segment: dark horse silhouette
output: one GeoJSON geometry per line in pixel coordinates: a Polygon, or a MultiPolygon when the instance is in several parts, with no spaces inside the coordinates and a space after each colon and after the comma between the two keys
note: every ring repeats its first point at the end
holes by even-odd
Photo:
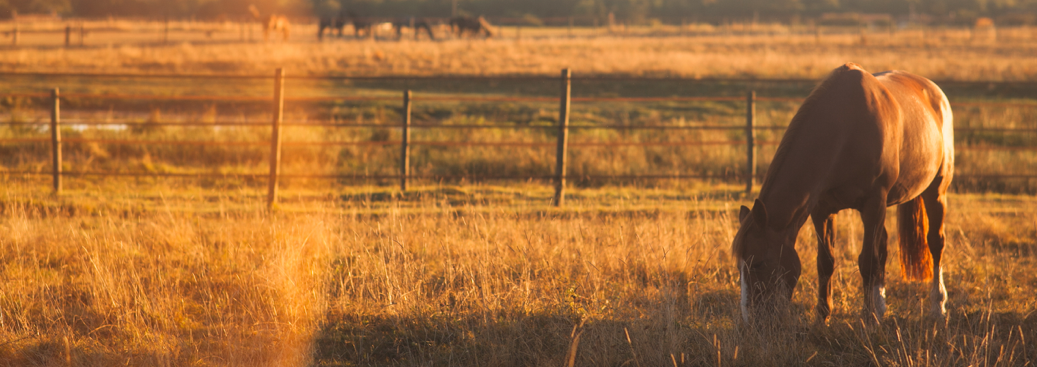
{"type": "Polygon", "coordinates": [[[414,31],[414,39],[417,40],[422,30],[424,30],[428,36],[430,40],[435,40],[430,21],[423,18],[412,18],[400,19],[395,19],[392,23],[397,39],[402,38],[402,32],[403,28],[412,28],[414,31]]]}
{"type": "Polygon", "coordinates": [[[463,37],[466,33],[471,33],[472,36],[477,36],[481,34],[488,38],[493,36],[493,26],[481,16],[475,17],[460,16],[458,17],[451,18],[449,22],[451,29],[459,38],[463,37]]]}
{"type": "Polygon", "coordinates": [[[320,18],[318,29],[318,40],[323,40],[324,30],[335,31],[337,36],[342,37],[344,26],[348,23],[348,19],[345,13],[341,13],[336,16],[325,16],[320,18]]]}
{"type": "Polygon", "coordinates": [[[354,29],[354,34],[355,38],[360,38],[361,34],[364,34],[365,37],[373,37],[374,31],[373,33],[375,22],[368,18],[359,16],[355,13],[351,11],[346,12],[346,17],[352,22],[354,29]]]}

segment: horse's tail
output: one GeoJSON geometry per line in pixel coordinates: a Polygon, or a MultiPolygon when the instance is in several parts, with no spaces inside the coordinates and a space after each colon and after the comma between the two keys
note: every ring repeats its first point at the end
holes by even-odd
{"type": "Polygon", "coordinates": [[[926,281],[932,278],[932,260],[927,241],[927,233],[929,224],[923,200],[921,196],[897,206],[898,217],[898,229],[900,248],[900,261],[902,272],[906,278],[912,280],[926,281]]]}

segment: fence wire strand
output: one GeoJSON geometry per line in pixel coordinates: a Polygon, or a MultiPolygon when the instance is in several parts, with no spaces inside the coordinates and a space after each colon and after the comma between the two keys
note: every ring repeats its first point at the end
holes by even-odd
{"type": "MultiPolygon", "coordinates": [[[[66,101],[90,100],[225,102],[272,103],[271,96],[100,94],[92,93],[65,93],[60,97],[66,101]]],[[[470,76],[329,76],[302,75],[286,77],[297,80],[359,80],[363,81],[450,80],[488,81],[511,80],[556,82],[558,77],[534,75],[470,76]]],[[[53,73],[22,73],[0,72],[0,76],[15,77],[132,78],[271,80],[274,75],[142,74],[53,73]]],[[[271,123],[223,121],[144,122],[71,120],[61,122],[67,126],[123,126],[131,128],[227,126],[269,128],[271,123]]],[[[63,138],[61,143],[123,145],[244,146],[268,146],[269,141],[202,141],[63,138]]],[[[605,97],[571,97],[572,102],[591,103],[743,102],[746,98],[733,96],[605,97]]],[[[679,147],[744,145],[747,141],[725,140],[721,141],[696,141],[616,142],[582,141],[567,143],[571,147],[599,148],[620,147],[679,147]]],[[[452,95],[413,95],[412,102],[506,102],[553,103],[558,101],[558,97],[528,96],[452,95]]],[[[262,173],[202,173],[66,171],[60,175],[77,176],[192,177],[256,178],[267,177],[262,173]]],[[[639,125],[601,124],[597,125],[570,125],[567,129],[659,130],[744,130],[745,126],[703,124],[683,125],[639,125]]],[[[705,79],[583,76],[573,77],[572,81],[651,81],[817,83],[806,79],[766,79],[754,80],[711,78],[705,79]]],[[[517,147],[542,148],[555,146],[557,142],[527,142],[415,141],[408,145],[431,147],[517,147]]],[[[568,175],[569,180],[697,179],[733,178],[741,175],[672,174],[668,175],[568,175]]],[[[313,103],[399,101],[399,96],[382,95],[370,96],[344,95],[288,97],[284,101],[313,103]]],[[[440,124],[432,122],[420,122],[409,125],[413,129],[558,129],[553,125],[512,125],[440,124]]],[[[280,125],[294,127],[376,128],[401,128],[401,125],[389,124],[355,123],[316,120],[312,121],[287,121],[280,125]]],[[[383,141],[299,141],[283,142],[284,146],[303,147],[352,146],[399,146],[401,141],[387,140],[383,141]]],[[[555,175],[407,175],[411,179],[554,179],[555,175]]],[[[399,175],[283,174],[277,177],[294,178],[383,180],[400,179],[399,175]]],[[[959,143],[956,149],[960,151],[1037,151],[1037,146],[1005,146],[959,143]]],[[[1037,107],[1036,102],[953,101],[951,105],[957,107],[1037,107]]],[[[1035,128],[1003,128],[961,127],[954,130],[963,134],[987,132],[1018,133],[1037,133],[1035,128]]],[[[1037,175],[1015,174],[966,174],[955,175],[962,179],[989,178],[1032,179],[1037,175]]],[[[0,93],[0,98],[50,99],[50,93],[0,93]]],[[[48,143],[52,140],[45,138],[3,138],[0,144],[48,143]]],[[[805,98],[793,97],[756,97],[756,102],[801,103],[805,98]]],[[[36,171],[0,171],[0,174],[49,175],[53,173],[36,171]]],[[[43,126],[48,122],[10,122],[8,126],[43,126]]],[[[787,126],[753,126],[754,130],[784,130],[787,126]]],[[[756,141],[757,146],[776,145],[779,141],[756,141]]],[[[991,82],[974,82],[984,86],[991,82]]]]}

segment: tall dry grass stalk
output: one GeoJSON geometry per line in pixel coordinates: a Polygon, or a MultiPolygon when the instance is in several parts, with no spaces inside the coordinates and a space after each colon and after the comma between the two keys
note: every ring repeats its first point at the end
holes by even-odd
{"type": "Polygon", "coordinates": [[[654,207],[632,201],[607,210],[574,208],[568,211],[502,206],[457,206],[426,200],[418,212],[392,208],[373,212],[360,207],[301,214],[265,214],[254,208],[214,214],[168,210],[113,210],[102,207],[69,214],[77,199],[69,198],[63,211],[45,210],[38,204],[5,204],[0,223],[0,263],[3,285],[0,300],[0,359],[8,365],[123,365],[564,365],[571,359],[578,365],[899,365],[1023,365],[1037,358],[1032,274],[1035,264],[1033,198],[953,196],[948,229],[950,245],[945,258],[950,317],[946,324],[926,319],[927,286],[902,281],[898,270],[890,266],[888,322],[878,328],[860,325],[861,298],[855,261],[862,231],[855,213],[839,215],[831,326],[813,326],[813,242],[809,226],[804,227],[799,246],[806,270],[794,299],[790,324],[769,329],[749,329],[739,323],[737,274],[726,252],[736,227],[733,202],[720,209],[701,208],[696,198],[654,207]]]}

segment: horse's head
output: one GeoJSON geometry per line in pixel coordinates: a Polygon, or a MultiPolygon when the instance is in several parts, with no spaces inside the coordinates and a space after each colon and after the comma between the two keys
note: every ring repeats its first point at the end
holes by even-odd
{"type": "Polygon", "coordinates": [[[752,209],[742,206],[739,215],[741,226],[734,239],[732,250],[740,272],[741,294],[740,304],[743,318],[747,323],[759,315],[773,314],[789,302],[801,271],[801,264],[795,249],[795,234],[784,228],[769,227],[767,210],[763,202],[757,199],[752,209]]]}

